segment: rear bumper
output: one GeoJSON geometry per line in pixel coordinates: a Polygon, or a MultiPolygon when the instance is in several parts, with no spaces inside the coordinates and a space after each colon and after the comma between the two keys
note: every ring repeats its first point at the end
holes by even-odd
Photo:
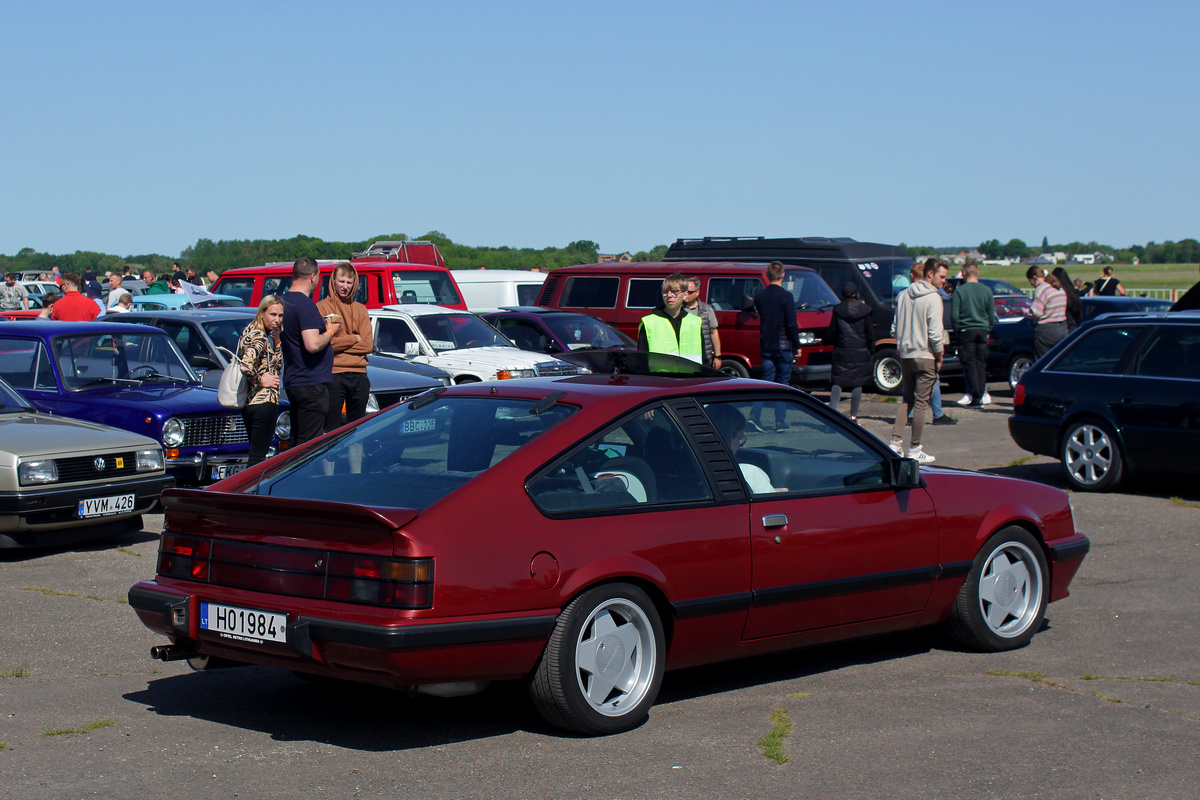
{"type": "Polygon", "coordinates": [[[1021,449],[1037,454],[1058,457],[1059,425],[1058,420],[1040,419],[1015,414],[1009,417],[1008,424],[1010,435],[1013,440],[1021,449]]]}
{"type": "MultiPolygon", "coordinates": [[[[401,620],[393,624],[366,623],[289,611],[287,615],[286,644],[262,644],[237,642],[199,629],[199,596],[166,590],[151,582],[142,582],[130,588],[127,599],[145,626],[199,652],[214,654],[239,661],[309,671],[352,679],[415,684],[518,676],[530,670],[557,621],[557,614],[545,613],[501,618],[423,623],[401,620]]],[[[204,600],[261,608],[280,608],[279,598],[236,599],[230,596],[210,597],[204,600]]],[[[224,592],[215,586],[213,595],[224,592]]]]}

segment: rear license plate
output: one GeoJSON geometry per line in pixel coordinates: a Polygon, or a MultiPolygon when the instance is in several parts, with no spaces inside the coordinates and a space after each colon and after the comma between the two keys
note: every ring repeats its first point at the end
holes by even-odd
{"type": "Polygon", "coordinates": [[[238,641],[286,643],[286,614],[234,607],[208,602],[200,602],[200,628],[238,641]]]}
{"type": "Polygon", "coordinates": [[[83,499],[78,501],[78,514],[80,518],[97,517],[130,512],[135,509],[135,494],[130,494],[98,498],[83,499]]]}
{"type": "Polygon", "coordinates": [[[230,464],[226,465],[212,466],[211,477],[214,480],[222,480],[242,471],[247,467],[243,464],[230,464]]]}

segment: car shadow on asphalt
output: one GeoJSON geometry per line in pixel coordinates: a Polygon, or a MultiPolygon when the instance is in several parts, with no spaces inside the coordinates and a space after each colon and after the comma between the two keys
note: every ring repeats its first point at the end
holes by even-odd
{"type": "Polygon", "coordinates": [[[925,653],[935,649],[955,649],[949,639],[935,627],[806,648],[682,670],[667,673],[656,704],[661,705],[750,687],[797,680],[816,674],[834,672],[846,668],[896,660],[925,653]]]}
{"type": "MultiPolygon", "coordinates": [[[[1116,491],[1106,493],[1112,495],[1128,495],[1149,498],[1167,499],[1177,504],[1192,505],[1200,502],[1200,488],[1191,476],[1173,475],[1147,475],[1143,476],[1133,476],[1122,482],[1116,491]]],[[[1061,463],[1047,463],[1023,464],[980,469],[979,472],[1000,476],[1023,479],[1070,491],[1063,476],[1061,463]]],[[[1075,496],[1086,496],[1090,493],[1074,492],[1075,496]]]]}
{"type": "Polygon", "coordinates": [[[525,730],[551,734],[555,733],[536,715],[520,681],[495,682],[482,693],[456,699],[409,696],[406,692],[386,687],[338,681],[310,682],[282,670],[253,665],[170,676],[150,681],[145,690],[124,694],[125,699],[163,717],[191,717],[230,727],[261,732],[280,742],[308,741],[368,752],[384,752],[417,749],[499,736],[525,730]]]}
{"type": "MultiPolygon", "coordinates": [[[[127,693],[123,698],[161,716],[195,718],[226,726],[262,732],[276,741],[312,741],[350,749],[374,752],[409,750],[493,737],[522,731],[558,738],[580,738],[575,734],[552,728],[537,715],[521,681],[497,681],[480,694],[458,698],[432,698],[383,687],[337,681],[312,682],[280,670],[255,665],[169,676],[150,681],[145,690],[127,693]]],[[[951,645],[937,630],[927,629],[755,657],[666,673],[656,706],[774,683],[793,681],[820,673],[908,657],[951,645]]]]}

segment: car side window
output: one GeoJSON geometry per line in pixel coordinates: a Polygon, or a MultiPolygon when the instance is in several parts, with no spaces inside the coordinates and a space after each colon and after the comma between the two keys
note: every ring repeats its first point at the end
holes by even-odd
{"type": "Polygon", "coordinates": [[[1137,357],[1134,367],[1134,375],[1150,377],[1200,380],[1200,328],[1182,325],[1163,325],[1153,332],[1149,340],[1137,357]]]}
{"type": "Polygon", "coordinates": [[[45,388],[55,388],[55,384],[47,356],[41,343],[36,341],[4,338],[0,340],[0,376],[12,387],[18,389],[45,388]]]}
{"type": "Polygon", "coordinates": [[[631,278],[628,283],[626,307],[630,309],[653,309],[662,303],[662,286],[663,280],[659,278],[631,278]]]}
{"type": "Polygon", "coordinates": [[[755,496],[783,493],[828,493],[889,485],[889,470],[884,457],[833,420],[816,413],[799,402],[790,400],[763,402],[740,400],[705,404],[705,411],[738,464],[744,481],[755,496]]]}
{"type": "Polygon", "coordinates": [[[498,320],[497,328],[521,349],[534,352],[545,353],[550,342],[547,336],[535,325],[527,321],[519,319],[509,318],[498,320]]]}
{"type": "MultiPolygon", "coordinates": [[[[272,295],[280,296],[288,290],[292,281],[291,274],[284,276],[263,277],[263,296],[272,295]]],[[[234,294],[234,292],[221,292],[227,294],[234,294]]]]}
{"type": "Polygon", "coordinates": [[[616,510],[633,510],[660,504],[712,500],[709,483],[704,479],[699,462],[682,431],[666,409],[659,407],[650,412],[640,411],[569,452],[529,485],[529,494],[538,508],[547,513],[583,514],[616,510]]]}
{"type": "Polygon", "coordinates": [[[1071,372],[1095,374],[1114,374],[1131,346],[1135,343],[1144,331],[1144,326],[1131,326],[1129,327],[1106,327],[1086,332],[1052,363],[1046,369],[1053,372],[1071,372]]]}
{"type": "Polygon", "coordinates": [[[379,318],[375,345],[379,352],[405,354],[405,345],[410,342],[417,342],[418,340],[408,323],[404,319],[386,318],[379,318]]]}
{"type": "Polygon", "coordinates": [[[582,308],[615,308],[620,279],[614,276],[573,276],[568,278],[562,293],[561,305],[565,307],[582,308]]]}
{"type": "Polygon", "coordinates": [[[762,282],[757,278],[746,277],[732,278],[713,277],[708,281],[708,297],[707,302],[717,311],[738,311],[742,309],[744,296],[748,295],[752,297],[764,288],[762,282]]]}
{"type": "Polygon", "coordinates": [[[236,296],[242,299],[243,303],[249,305],[253,296],[254,282],[254,278],[225,278],[220,281],[218,286],[212,290],[216,293],[236,296]]]}

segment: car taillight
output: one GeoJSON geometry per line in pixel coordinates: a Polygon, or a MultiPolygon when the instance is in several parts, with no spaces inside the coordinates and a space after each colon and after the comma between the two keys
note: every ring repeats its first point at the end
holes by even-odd
{"type": "Polygon", "coordinates": [[[332,556],[330,560],[326,596],[331,599],[374,604],[407,609],[429,608],[432,604],[433,564],[431,559],[406,559],[398,560],[367,558],[350,556],[332,556]]]}
{"type": "Polygon", "coordinates": [[[165,534],[161,537],[158,570],[158,574],[203,581],[207,581],[209,577],[209,559],[211,552],[211,540],[180,536],[173,534],[165,534]]]}
{"type": "Polygon", "coordinates": [[[1018,383],[1014,390],[1014,396],[1013,403],[1015,407],[1023,405],[1025,398],[1025,393],[1024,384],[1018,383]]]}

